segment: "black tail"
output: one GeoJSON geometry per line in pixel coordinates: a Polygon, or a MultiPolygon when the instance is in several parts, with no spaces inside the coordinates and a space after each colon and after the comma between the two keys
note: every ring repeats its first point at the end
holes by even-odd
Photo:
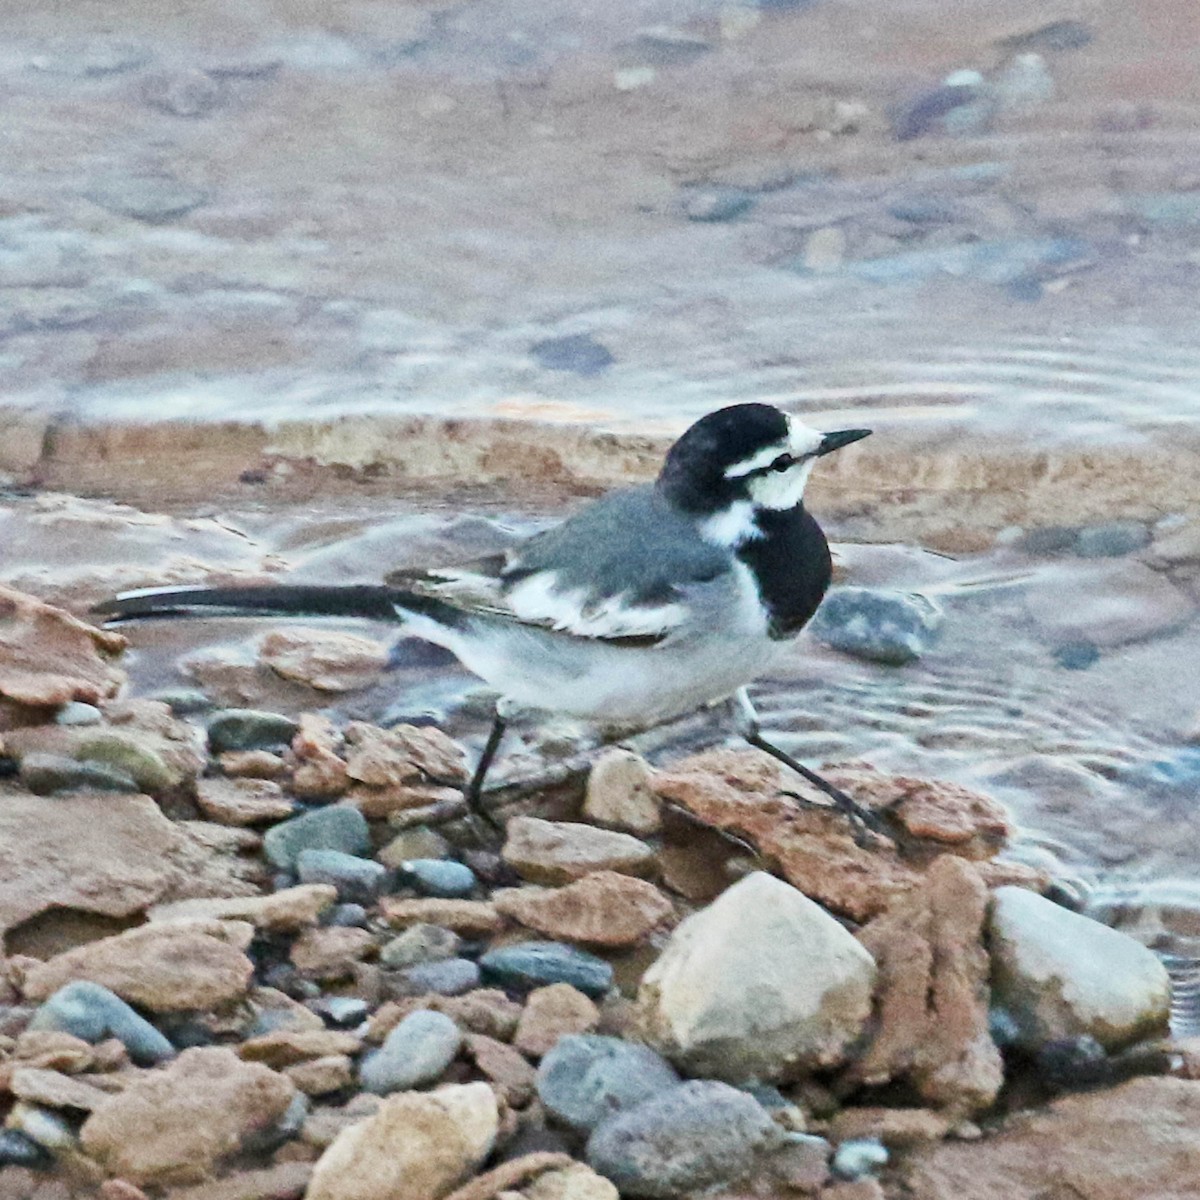
{"type": "Polygon", "coordinates": [[[396,608],[424,612],[438,619],[447,620],[447,605],[382,585],[328,585],[285,585],[212,587],[162,587],[127,592],[96,605],[92,611],[114,621],[143,617],[189,616],[204,612],[226,615],[331,616],[395,620],[401,615],[396,608]]]}

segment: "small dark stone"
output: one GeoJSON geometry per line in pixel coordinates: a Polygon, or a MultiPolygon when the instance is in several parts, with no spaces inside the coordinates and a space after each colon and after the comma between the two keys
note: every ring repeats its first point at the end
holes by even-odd
{"type": "Polygon", "coordinates": [[[1089,1034],[1047,1042],[1039,1048],[1036,1055],[1038,1073],[1045,1083],[1056,1089],[1066,1090],[1098,1086],[1111,1082],[1112,1072],[1107,1053],[1099,1041],[1089,1034]]]}
{"type": "Polygon", "coordinates": [[[518,873],[504,861],[500,854],[487,849],[468,849],[461,854],[464,861],[484,883],[492,887],[509,887],[520,886],[523,881],[518,873]]]}
{"type": "Polygon", "coordinates": [[[971,85],[943,84],[924,92],[896,115],[893,126],[894,135],[899,141],[911,140],[935,131],[943,118],[954,110],[970,104],[978,98],[980,88],[971,85]]]}
{"type": "Polygon", "coordinates": [[[323,915],[321,923],[326,926],[365,928],[369,918],[367,910],[361,903],[341,903],[333,906],[323,915]]]}
{"type": "Polygon", "coordinates": [[[530,353],[540,366],[548,370],[567,371],[586,377],[599,375],[612,366],[616,360],[608,349],[589,334],[579,334],[551,338],[536,342],[530,347],[530,353]]]}
{"type": "Polygon", "coordinates": [[[20,769],[20,763],[17,759],[4,756],[0,756],[0,778],[11,778],[17,776],[20,769]]]}
{"type": "Polygon", "coordinates": [[[1101,657],[1099,648],[1095,643],[1088,640],[1079,640],[1062,644],[1054,649],[1053,656],[1058,665],[1066,669],[1075,670],[1085,670],[1093,666],[1101,657]]]}
{"type": "Polygon", "coordinates": [[[58,791],[86,789],[121,792],[138,792],[138,786],[130,776],[119,770],[94,762],[73,759],[55,754],[41,753],[30,753],[20,762],[20,778],[28,789],[38,795],[50,795],[58,791]]]}
{"type": "Polygon", "coordinates": [[[38,1169],[48,1167],[52,1161],[52,1157],[47,1150],[18,1130],[12,1129],[0,1129],[0,1165],[38,1169]]]}
{"type": "Polygon", "coordinates": [[[280,714],[248,709],[228,709],[220,712],[211,719],[208,726],[208,741],[213,754],[229,751],[276,748],[289,745],[299,728],[297,722],[280,714]]]}
{"type": "Polygon", "coordinates": [[[479,960],[486,981],[519,991],[527,991],[537,987],[563,982],[568,983],[592,998],[600,998],[612,987],[614,970],[606,961],[562,943],[548,942],[527,942],[490,951],[479,960]]]}
{"type": "Polygon", "coordinates": [[[166,689],[151,694],[149,698],[167,704],[175,716],[197,715],[211,711],[215,705],[210,697],[200,690],[181,688],[179,689],[166,689]]]}

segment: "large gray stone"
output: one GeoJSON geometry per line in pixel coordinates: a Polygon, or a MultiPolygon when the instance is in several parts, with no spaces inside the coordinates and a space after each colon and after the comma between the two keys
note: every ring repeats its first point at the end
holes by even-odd
{"type": "Polygon", "coordinates": [[[796,889],[769,874],[758,872],[747,877],[677,927],[661,956],[644,977],[638,999],[640,1023],[647,1040],[687,1073],[735,1081],[792,1079],[811,1069],[837,1064],[870,1015],[876,968],[870,953],[830,915],[796,889]]]}
{"type": "Polygon", "coordinates": [[[348,855],[361,856],[369,853],[371,845],[368,822],[357,808],[339,805],[315,810],[273,826],[263,837],[263,850],[271,864],[279,869],[294,870],[302,852],[311,849],[336,850],[348,855]]]}
{"type": "Polygon", "coordinates": [[[75,981],[59,989],[37,1009],[30,1024],[31,1029],[57,1030],[71,1034],[93,1044],[111,1037],[121,1040],[134,1063],[151,1065],[173,1057],[177,1051],[168,1039],[111,990],[98,984],[86,981],[75,981]]]}
{"type": "Polygon", "coordinates": [[[379,1051],[365,1060],[360,1070],[360,1079],[365,1090],[384,1095],[432,1082],[439,1078],[454,1059],[462,1045],[462,1035],[455,1022],[443,1014],[428,1010],[418,1010],[401,1021],[388,1035],[379,1051]]]}
{"type": "Polygon", "coordinates": [[[1033,1050],[1047,1042],[1090,1035],[1110,1051],[1168,1029],[1171,984],[1166,970],[1155,954],[1130,936],[1068,910],[1026,889],[1009,886],[997,889],[993,896],[989,935],[992,957],[992,1003],[1006,1019],[997,1023],[1015,1043],[1033,1050]]]}
{"type": "Polygon", "coordinates": [[[932,642],[943,620],[943,612],[935,602],[920,594],[859,587],[842,587],[830,593],[816,614],[810,628],[817,639],[834,648],[858,657],[891,665],[902,665],[921,656],[932,642]]]}

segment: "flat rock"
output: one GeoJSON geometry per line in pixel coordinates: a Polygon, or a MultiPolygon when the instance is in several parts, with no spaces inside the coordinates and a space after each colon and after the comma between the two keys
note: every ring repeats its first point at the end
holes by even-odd
{"type": "Polygon", "coordinates": [[[652,834],[660,830],[662,823],[661,804],[650,785],[651,770],[641,755],[616,747],[610,747],[595,760],[588,777],[583,812],[589,820],[603,826],[637,835],[652,834]]]}
{"type": "Polygon", "coordinates": [[[14,1096],[23,1101],[56,1109],[61,1108],[89,1112],[97,1108],[108,1099],[108,1093],[83,1081],[57,1071],[39,1068],[19,1067],[12,1071],[9,1089],[14,1096]]]}
{"type": "Polygon", "coordinates": [[[51,605],[0,584],[0,696],[33,707],[58,707],[74,700],[93,704],[116,694],[124,681],[124,673],[113,664],[128,643],[122,635],[90,625],[51,605]]]}
{"type": "Polygon", "coordinates": [[[310,1060],[285,1068],[284,1073],[299,1090],[310,1096],[321,1096],[351,1088],[354,1081],[354,1064],[351,1058],[345,1055],[330,1055],[310,1060]]]}
{"type": "Polygon", "coordinates": [[[582,992],[566,983],[557,983],[533,990],[529,995],[514,1036],[514,1043],[521,1052],[533,1058],[539,1058],[549,1052],[563,1035],[589,1033],[600,1024],[600,1012],[594,1002],[582,992]]]}
{"type": "Polygon", "coordinates": [[[297,1096],[295,1087],[284,1077],[260,1065],[242,1062],[230,1049],[212,1047],[187,1050],[165,1069],[143,1074],[93,1112],[81,1130],[82,1147],[111,1173],[137,1184],[195,1182],[204,1179],[221,1160],[236,1152],[249,1138],[279,1123],[297,1096]]]}
{"type": "Polygon", "coordinates": [[[274,932],[293,932],[315,926],[324,912],[336,902],[337,890],[329,884],[305,884],[262,896],[192,899],[157,905],[150,909],[148,915],[151,922],[171,922],[183,919],[215,919],[247,922],[258,929],[274,932]]]}
{"type": "Polygon", "coordinates": [[[479,961],[485,979],[508,988],[526,990],[554,983],[568,983],[595,999],[602,996],[612,987],[614,969],[602,959],[564,944],[553,942],[527,942],[488,951],[479,961]]]}
{"type": "Polygon", "coordinates": [[[263,837],[263,850],[272,866],[286,870],[295,870],[301,851],[311,849],[336,850],[346,854],[361,856],[369,854],[371,846],[369,829],[363,814],[350,805],[337,805],[315,810],[273,826],[263,837]]]}
{"type": "Polygon", "coordinates": [[[526,1200],[619,1200],[619,1192],[611,1182],[582,1163],[573,1163],[567,1166],[543,1172],[531,1183],[521,1190],[526,1200]]]}
{"type": "Polygon", "coordinates": [[[319,980],[335,980],[348,977],[353,974],[355,964],[365,957],[374,947],[374,938],[368,930],[351,927],[328,926],[306,930],[293,943],[290,954],[291,961],[302,974],[309,978],[319,980]]]}
{"type": "Polygon", "coordinates": [[[28,1028],[33,1031],[63,1031],[94,1045],[111,1037],[120,1040],[135,1063],[150,1065],[167,1060],[175,1055],[175,1048],[166,1037],[111,990],[93,982],[77,981],[58,989],[35,1013],[28,1028]]]}
{"type": "Polygon", "coordinates": [[[335,887],[340,900],[368,905],[373,903],[386,888],[389,878],[388,868],[373,860],[331,849],[305,849],[300,852],[296,860],[297,872],[302,884],[327,884],[335,887]]]}
{"type": "Polygon", "coordinates": [[[173,858],[184,839],[153,801],[142,795],[60,795],[49,801],[9,785],[0,784],[0,932],[51,909],[72,909],[118,918],[134,915],[159,899],[177,878],[173,858]]]}
{"type": "MultiPolygon", "coordinates": [[[[169,1194],[169,1200],[301,1200],[312,1174],[312,1165],[307,1162],[281,1162],[275,1165],[255,1170],[241,1170],[221,1180],[211,1180],[199,1185],[172,1189],[169,1194]]],[[[137,1197],[110,1197],[102,1194],[104,1200],[137,1200],[137,1197]]]]}
{"type": "Polygon", "coordinates": [[[213,1008],[244,996],[253,975],[254,965],[244,952],[253,930],[242,922],[194,921],[146,925],[75,948],[34,967],[26,975],[22,987],[27,998],[39,1002],[74,980],[88,980],[110,989],[123,999],[155,1013],[213,1008]]]}
{"type": "Polygon", "coordinates": [[[436,1081],[455,1058],[462,1044],[462,1034],[455,1022],[444,1014],[427,1010],[419,1010],[404,1018],[388,1035],[381,1048],[365,1060],[360,1069],[360,1079],[365,1090],[381,1095],[402,1091],[436,1081]]]}
{"type": "Polygon", "coordinates": [[[436,925],[418,924],[410,927],[386,944],[380,952],[380,960],[383,965],[399,969],[422,963],[447,959],[457,956],[463,940],[451,930],[436,925]]]}
{"type": "Polygon", "coordinates": [[[237,1052],[244,1061],[260,1062],[277,1070],[317,1058],[332,1056],[357,1054],[362,1048],[361,1040],[354,1034],[349,1032],[314,1028],[310,1029],[281,1029],[246,1040],[237,1047],[237,1052]]]}
{"type": "Polygon", "coordinates": [[[827,645],[856,657],[895,666],[913,661],[925,653],[933,641],[944,619],[943,611],[934,601],[921,594],[860,587],[839,587],[827,595],[809,627],[816,638],[827,645]]]}
{"type": "Polygon", "coordinates": [[[504,927],[504,919],[491,902],[455,899],[421,898],[408,900],[385,897],[380,901],[380,910],[384,919],[393,927],[402,929],[417,924],[439,925],[466,936],[486,937],[497,933],[504,927]]]}
{"type": "Polygon", "coordinates": [[[381,643],[355,634],[321,629],[291,627],[272,631],[261,640],[258,652],[259,662],[285,679],[305,685],[322,692],[341,693],[369,686],[376,681],[388,663],[388,648],[381,643]]]}
{"type": "Polygon", "coordinates": [[[507,839],[502,852],[504,860],[530,882],[554,885],[571,882],[595,871],[604,870],[642,876],[652,873],[656,865],[654,851],[650,846],[631,835],[578,823],[548,821],[532,817],[515,817],[507,824],[507,839]]]}
{"type": "Polygon", "coordinates": [[[237,826],[246,826],[283,820],[294,815],[296,803],[285,794],[278,783],[268,779],[211,777],[196,780],[196,803],[205,816],[220,823],[237,826]]]}
{"type": "Polygon", "coordinates": [[[459,995],[478,989],[482,981],[482,971],[475,961],[460,957],[452,957],[436,961],[416,964],[401,972],[396,983],[396,991],[417,995],[429,993],[450,996],[459,995]]]}
{"type": "Polygon", "coordinates": [[[535,1070],[518,1050],[500,1040],[481,1034],[470,1033],[463,1039],[467,1055],[475,1064],[477,1069],[493,1083],[509,1107],[525,1107],[535,1094],[535,1070]]]}
{"type": "Polygon", "coordinates": [[[296,721],[281,714],[253,709],[224,709],[214,715],[208,723],[208,739],[210,748],[215,755],[229,751],[246,751],[268,749],[289,744],[299,728],[296,721]]]}
{"type": "Polygon", "coordinates": [[[638,1020],[648,1042],[688,1072],[734,1081],[786,1079],[840,1062],[870,1016],[876,968],[869,952],[821,907],[778,878],[758,871],[731,887],[706,908],[689,917],[675,930],[661,956],[644,976],[638,998],[638,1020]]]}
{"type": "Polygon", "coordinates": [[[910,893],[893,900],[888,910],[860,931],[859,938],[880,967],[876,996],[876,1019],[869,1042],[853,1061],[847,1076],[856,1084],[875,1086],[903,1077],[927,1103],[963,1112],[984,1111],[994,1100],[1004,1079],[1000,1053],[989,1032],[989,958],[982,942],[989,892],[972,864],[945,854],[933,864],[922,883],[910,893]]]}
{"type": "Polygon", "coordinates": [[[994,892],[989,927],[989,943],[992,953],[993,1002],[1010,1017],[1017,1043],[1032,1050],[1050,1041],[1089,1035],[1111,1050],[1166,1031],[1170,1012],[1170,980],[1158,956],[1130,936],[1075,913],[1022,888],[1002,887],[994,892]]]}
{"type": "Polygon", "coordinates": [[[669,899],[650,882],[607,870],[595,872],[561,888],[553,889],[534,886],[496,891],[492,897],[498,911],[525,926],[553,938],[605,947],[628,947],[640,942],[672,916],[675,910],[669,899]]]}
{"type": "Polygon", "coordinates": [[[536,1075],[537,1094],[549,1114],[578,1132],[589,1133],[603,1122],[680,1083],[679,1076],[668,1062],[648,1047],[613,1037],[594,1035],[568,1035],[560,1038],[543,1059],[536,1075]]]}
{"type": "Polygon", "coordinates": [[[495,1092],[485,1083],[445,1087],[431,1094],[403,1093],[386,1098],[375,1114],[343,1130],[318,1160],[305,1200],[438,1200],[482,1163],[492,1147],[500,1124],[495,1092]]]}
{"type": "Polygon", "coordinates": [[[81,761],[58,754],[31,752],[22,756],[20,763],[19,777],[22,784],[37,795],[51,795],[57,792],[91,790],[126,792],[136,792],[140,790],[132,777],[125,773],[94,762],[81,761]]]}
{"type": "Polygon", "coordinates": [[[1060,1197],[1082,1200],[1192,1200],[1200,1172],[1200,1089],[1194,1083],[1168,1078],[1141,1078],[1106,1090],[1066,1096],[1042,1108],[1008,1118],[997,1132],[978,1142],[949,1141],[909,1152],[900,1169],[907,1194],[926,1200],[1044,1200],[1060,1197]]]}
{"type": "Polygon", "coordinates": [[[703,1080],[678,1085],[601,1124],[589,1137],[586,1155],[589,1164],[616,1185],[622,1196],[657,1198],[685,1198],[751,1172],[756,1155],[779,1144],[783,1135],[761,1104],[746,1093],[719,1082],[703,1080]]]}
{"type": "Polygon", "coordinates": [[[466,755],[459,745],[437,728],[401,724],[387,730],[361,722],[350,722],[345,731],[349,779],[369,786],[379,788],[423,782],[454,784],[467,782],[466,755]]]}

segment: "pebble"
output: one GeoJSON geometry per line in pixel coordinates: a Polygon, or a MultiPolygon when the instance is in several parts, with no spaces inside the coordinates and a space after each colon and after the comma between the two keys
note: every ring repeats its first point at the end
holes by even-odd
{"type": "Polygon", "coordinates": [[[24,755],[19,764],[19,777],[24,786],[37,795],[51,795],[59,791],[92,790],[124,792],[138,792],[138,786],[128,774],[96,763],[85,762],[55,754],[34,752],[24,755]]]}
{"type": "Polygon", "coordinates": [[[537,1073],[536,1085],[539,1099],[551,1115],[578,1132],[590,1132],[605,1120],[679,1084],[679,1076],[667,1061],[648,1047],[613,1037],[586,1034],[562,1036],[544,1058],[537,1073]]]}
{"type": "Polygon", "coordinates": [[[462,995],[481,986],[481,971],[478,964],[468,959],[454,957],[438,961],[418,964],[403,971],[398,982],[406,993],[414,995],[435,994],[450,996],[462,995]]]}
{"type": "Polygon", "coordinates": [[[430,898],[400,899],[385,897],[380,905],[384,919],[394,927],[405,928],[422,923],[441,925],[468,936],[488,937],[497,933],[504,927],[504,920],[490,902],[483,901],[430,898]]]}
{"type": "Polygon", "coordinates": [[[207,72],[191,68],[157,72],[147,77],[142,84],[142,99],[148,106],[173,116],[192,118],[208,115],[220,103],[221,87],[207,72]]]}
{"type": "Polygon", "coordinates": [[[369,921],[369,914],[366,907],[358,903],[349,902],[337,904],[330,909],[324,917],[322,923],[332,927],[365,928],[369,921]]]}
{"type": "Polygon", "coordinates": [[[451,958],[458,955],[462,940],[456,933],[443,927],[426,923],[421,923],[412,926],[384,945],[380,953],[380,960],[383,965],[393,968],[403,968],[426,962],[451,958]]]}
{"type": "Polygon", "coordinates": [[[371,846],[369,827],[361,812],[351,806],[334,806],[315,810],[273,826],[263,837],[263,850],[269,862],[278,869],[295,870],[300,854],[306,850],[319,849],[336,850],[348,855],[361,856],[369,853],[371,846]]]}
{"type": "Polygon", "coordinates": [[[242,750],[267,749],[289,744],[300,728],[297,722],[280,714],[250,709],[226,709],[216,714],[208,723],[208,741],[213,753],[242,750]]]}
{"type": "Polygon", "coordinates": [[[161,690],[150,694],[148,698],[168,705],[173,715],[180,717],[203,714],[212,710],[215,705],[208,695],[199,689],[179,688],[161,690]]]}
{"type": "Polygon", "coordinates": [[[545,339],[534,343],[530,348],[530,354],[541,367],[550,370],[571,372],[586,378],[601,374],[612,366],[616,361],[609,349],[589,334],[575,334],[545,339]]]}
{"type": "Polygon", "coordinates": [[[754,206],[756,199],[753,195],[740,189],[728,188],[703,188],[691,190],[682,202],[682,212],[689,221],[707,223],[716,223],[732,221],[747,214],[754,206]]]}
{"type": "Polygon", "coordinates": [[[116,176],[96,181],[85,193],[87,199],[112,213],[155,224],[164,222],[184,216],[207,202],[209,195],[205,189],[199,188],[166,174],[116,176]]]}
{"type": "Polygon", "coordinates": [[[366,1000],[354,997],[329,996],[316,999],[309,1002],[308,1007],[329,1025],[336,1029],[353,1028],[365,1021],[370,1013],[370,1006],[366,1000]]]}
{"type": "Polygon", "coordinates": [[[613,968],[604,960],[565,944],[553,942],[527,942],[488,951],[480,960],[485,980],[507,988],[526,990],[556,983],[568,983],[590,997],[598,998],[606,994],[613,984],[613,968]]]}
{"type": "Polygon", "coordinates": [[[547,1054],[563,1035],[589,1033],[600,1024],[600,1012],[594,1002],[569,984],[559,983],[536,989],[529,994],[513,1038],[513,1043],[523,1053],[535,1059],[547,1054]]]}
{"type": "Polygon", "coordinates": [[[370,905],[386,890],[389,880],[389,870],[378,862],[334,849],[308,848],[296,854],[295,865],[300,882],[306,884],[329,884],[336,887],[339,899],[345,902],[370,905]]]}
{"type": "Polygon", "coordinates": [[[840,1144],[834,1152],[831,1165],[834,1174],[844,1180],[856,1180],[873,1175],[888,1163],[889,1157],[888,1151],[878,1139],[873,1138],[850,1139],[840,1144]]]}
{"type": "Polygon", "coordinates": [[[1121,557],[1143,549],[1151,543],[1150,530],[1142,523],[1134,521],[1114,521],[1084,528],[1079,531],[1074,541],[1074,550],[1077,555],[1084,558],[1121,557]]]}
{"type": "Polygon", "coordinates": [[[17,1130],[32,1141],[51,1153],[61,1153],[73,1151],[77,1148],[77,1138],[74,1124],[58,1113],[35,1105],[19,1102],[8,1115],[7,1122],[9,1128],[17,1130]]]}
{"type": "Polygon", "coordinates": [[[196,803],[201,812],[209,819],[222,824],[245,826],[280,821],[295,815],[297,808],[295,801],[284,793],[280,785],[270,779],[213,777],[197,779],[196,784],[196,803]]]}
{"type": "Polygon", "coordinates": [[[890,665],[903,665],[920,657],[929,648],[943,621],[943,611],[934,601],[920,594],[856,587],[842,587],[831,592],[819,609],[810,627],[817,639],[834,648],[861,658],[890,665]]]}
{"type": "Polygon", "coordinates": [[[605,751],[593,763],[587,782],[583,813],[589,820],[600,825],[639,835],[653,834],[660,830],[662,823],[661,803],[650,787],[650,767],[639,754],[613,746],[605,751]]]}
{"type": "Polygon", "coordinates": [[[133,779],[140,789],[151,795],[158,795],[167,791],[180,782],[180,773],[168,767],[160,755],[139,741],[135,736],[115,731],[107,731],[89,736],[78,744],[74,756],[82,761],[96,762],[107,768],[124,774],[133,779]]]}
{"type": "Polygon", "coordinates": [[[1072,670],[1085,670],[1095,665],[1101,656],[1099,647],[1093,642],[1086,639],[1080,639],[1062,643],[1053,650],[1053,656],[1056,663],[1065,669],[1072,670]]]}
{"type": "Polygon", "coordinates": [[[47,1167],[51,1161],[50,1156],[41,1145],[19,1130],[9,1128],[0,1130],[0,1166],[14,1166],[41,1169],[47,1167]]]}
{"type": "Polygon", "coordinates": [[[600,1124],[588,1139],[586,1154],[588,1164],[615,1184],[623,1195],[667,1199],[689,1197],[750,1172],[755,1155],[782,1143],[783,1135],[766,1111],[749,1095],[720,1082],[704,1080],[679,1084],[600,1124]]]}
{"type": "Polygon", "coordinates": [[[530,882],[554,885],[569,883],[597,870],[611,870],[634,875],[647,875],[655,869],[656,854],[648,844],[628,834],[596,828],[583,823],[557,822],[522,816],[508,821],[506,841],[502,852],[504,861],[530,882]]]}
{"type": "Polygon", "coordinates": [[[78,981],[63,986],[38,1008],[30,1023],[29,1029],[61,1030],[94,1045],[110,1037],[117,1038],[125,1047],[131,1059],[141,1065],[151,1065],[172,1058],[176,1052],[174,1046],[153,1026],[108,988],[92,982],[78,981]]]}
{"type": "Polygon", "coordinates": [[[400,832],[378,852],[377,859],[388,867],[398,868],[406,861],[417,859],[442,859],[450,852],[449,844],[441,834],[427,826],[419,825],[400,832]]]}
{"type": "Polygon", "coordinates": [[[443,1014],[427,1010],[419,1010],[404,1018],[388,1035],[379,1050],[365,1059],[360,1068],[360,1077],[363,1088],[375,1094],[384,1095],[413,1088],[436,1081],[456,1057],[462,1045],[462,1034],[455,1022],[443,1014]]]}
{"type": "Polygon", "coordinates": [[[93,705],[78,701],[71,701],[60,708],[55,715],[55,723],[61,726],[73,727],[98,725],[102,723],[103,715],[99,709],[93,705]]]}
{"type": "Polygon", "coordinates": [[[464,864],[450,860],[430,859],[410,859],[401,864],[400,871],[405,880],[426,896],[454,899],[470,897],[478,883],[475,873],[464,864]]]}

